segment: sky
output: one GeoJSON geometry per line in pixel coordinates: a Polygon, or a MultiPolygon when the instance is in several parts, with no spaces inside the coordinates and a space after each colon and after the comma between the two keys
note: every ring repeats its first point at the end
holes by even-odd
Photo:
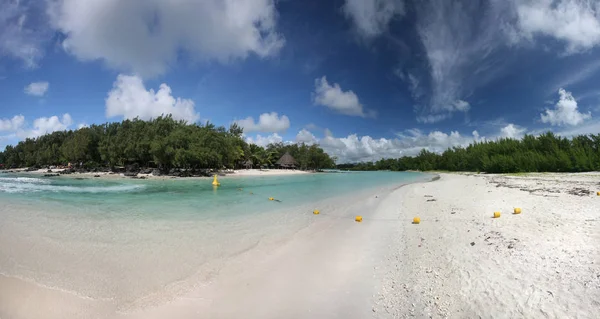
{"type": "Polygon", "coordinates": [[[145,0],[0,0],[0,148],[51,132],[134,118],[148,119],[165,114],[193,123],[211,123],[226,126],[236,122],[243,127],[245,140],[262,146],[273,142],[318,144],[341,163],[367,161],[415,155],[423,148],[437,152],[478,141],[543,133],[548,130],[565,137],[600,132],[600,1],[590,0],[145,0]]]}

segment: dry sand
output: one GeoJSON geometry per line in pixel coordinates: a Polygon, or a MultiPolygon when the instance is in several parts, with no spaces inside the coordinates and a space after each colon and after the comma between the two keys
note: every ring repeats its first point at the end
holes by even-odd
{"type": "Polygon", "coordinates": [[[199,283],[191,289],[175,294],[171,298],[125,311],[116,311],[109,301],[84,299],[70,293],[37,286],[14,278],[0,277],[0,318],[338,318],[597,318],[600,311],[600,197],[594,193],[600,189],[600,174],[539,174],[515,177],[507,176],[442,174],[439,181],[410,185],[391,191],[381,191],[338,201],[321,208],[321,215],[307,215],[312,221],[307,227],[276,241],[267,240],[231,259],[214,273],[209,282],[199,283]],[[421,225],[410,224],[414,216],[421,216],[421,225]],[[512,215],[513,207],[522,207],[522,215],[512,215]],[[354,215],[363,215],[363,223],[354,222],[354,215]],[[502,217],[492,218],[493,211],[502,211],[502,217]]]}
{"type": "Polygon", "coordinates": [[[414,216],[421,216],[421,225],[402,224],[389,240],[390,248],[385,269],[381,274],[383,285],[378,297],[375,317],[386,318],[556,318],[598,318],[600,312],[600,196],[595,195],[600,188],[600,175],[596,174],[531,174],[524,176],[466,175],[443,174],[441,180],[431,183],[408,186],[386,200],[383,206],[396,210],[399,217],[408,221],[414,216]],[[514,207],[523,208],[520,215],[512,215],[514,207]],[[493,211],[499,211],[503,214],[497,219],[492,218],[493,211]]]}

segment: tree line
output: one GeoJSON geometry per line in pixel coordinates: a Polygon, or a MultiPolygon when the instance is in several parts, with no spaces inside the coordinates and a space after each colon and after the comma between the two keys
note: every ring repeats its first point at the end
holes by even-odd
{"type": "Polygon", "coordinates": [[[170,115],[159,117],[149,121],[136,119],[91,126],[69,131],[58,131],[35,138],[28,138],[14,146],[8,145],[0,155],[0,162],[6,168],[29,167],[44,167],[54,165],[64,165],[68,163],[81,164],[86,168],[113,167],[136,164],[142,167],[154,167],[163,169],[178,168],[241,168],[250,160],[254,168],[264,166],[273,167],[275,163],[285,152],[289,152],[296,160],[300,168],[309,169],[334,168],[335,161],[317,145],[308,146],[304,145],[272,144],[265,147],[247,143],[243,138],[243,129],[234,123],[228,129],[210,124],[189,124],[184,121],[176,121],[170,115]]]}
{"type": "Polygon", "coordinates": [[[437,154],[424,149],[415,157],[406,156],[396,159],[382,159],[378,161],[337,165],[338,169],[359,170],[389,170],[398,171],[413,170],[428,171],[432,170],[465,171],[495,173],[539,172],[580,172],[600,170],[600,134],[580,135],[569,139],[549,132],[538,136],[526,135],[521,140],[506,138],[491,141],[475,142],[465,147],[451,147],[441,154],[437,154]]]}

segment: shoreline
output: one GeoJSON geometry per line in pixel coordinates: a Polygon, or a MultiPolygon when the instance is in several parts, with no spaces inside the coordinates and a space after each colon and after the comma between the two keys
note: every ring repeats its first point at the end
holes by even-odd
{"type": "MultiPolygon", "coordinates": [[[[599,197],[595,193],[600,187],[596,173],[537,174],[525,176],[439,173],[426,180],[383,189],[372,189],[363,193],[320,202],[321,215],[304,212],[297,216],[305,223],[299,229],[262,240],[250,249],[242,251],[208,272],[215,275],[205,282],[193,279],[190,287],[165,299],[159,295],[145,297],[128,306],[117,306],[110,302],[83,299],[35,286],[8,285],[12,290],[0,289],[0,317],[18,317],[6,312],[8,306],[1,302],[18,302],[18,296],[27,296],[32,303],[53,306],[57,313],[39,313],[49,318],[61,318],[68,312],[72,317],[93,316],[104,318],[194,318],[199,314],[212,318],[342,317],[346,318],[471,317],[565,317],[594,318],[594,309],[600,302],[600,234],[597,230],[599,197]],[[513,207],[522,207],[522,214],[511,215],[513,207]],[[415,216],[422,218],[419,226],[410,223],[415,216]],[[501,218],[492,218],[493,211],[501,211],[501,218]],[[356,214],[364,217],[361,223],[353,221],[356,214]]],[[[268,225],[270,220],[257,220],[257,225],[268,225]]],[[[0,275],[0,288],[7,281],[0,275]]],[[[309,202],[303,210],[313,209],[309,202]]]]}
{"type": "MultiPolygon", "coordinates": [[[[218,271],[218,276],[210,279],[207,287],[199,282],[192,284],[191,288],[167,298],[149,295],[131,304],[120,305],[104,300],[98,300],[91,297],[79,298],[78,292],[38,285],[34,282],[25,281],[12,277],[0,276],[0,287],[5,286],[10,292],[0,288],[0,300],[4,294],[8,303],[18,301],[15,296],[26,295],[33,303],[38,297],[43,305],[45,301],[52,305],[61,304],[61,308],[91,316],[103,318],[163,318],[167,315],[180,318],[188,318],[193,313],[198,313],[198,308],[203,307],[201,313],[210,314],[210,318],[230,318],[228,303],[233,302],[247,305],[239,308],[234,316],[247,314],[257,304],[263,304],[266,308],[270,303],[252,299],[262,296],[243,289],[244,293],[238,292],[237,282],[251,281],[260,286],[265,278],[280,277],[280,283],[286,282],[288,291],[295,289],[299,299],[310,295],[305,289],[306,279],[315,285],[319,285],[311,276],[320,273],[320,285],[327,285],[331,278],[338,278],[337,283],[360,295],[360,300],[368,300],[375,291],[368,288],[372,263],[357,262],[365,251],[338,251],[337,246],[348,240],[344,246],[357,247],[369,242],[376,232],[362,232],[360,226],[368,226],[369,223],[356,223],[353,215],[375,215],[376,206],[381,199],[394,192],[398,188],[391,185],[384,187],[377,187],[320,201],[315,205],[308,203],[296,210],[303,211],[296,217],[304,221],[301,228],[270,238],[264,238],[254,247],[230,258],[221,268],[206,271],[218,271]],[[353,282],[340,274],[340,269],[354,263],[365,277],[360,277],[360,282],[353,282]],[[338,256],[339,260],[329,266],[321,264],[333,254],[338,256]],[[319,216],[310,213],[317,206],[322,212],[319,216]],[[200,300],[213,300],[210,304],[199,305],[200,300]],[[305,271],[307,267],[320,270],[314,273],[305,271]],[[335,244],[323,250],[322,243],[335,244]],[[261,269],[262,277],[257,278],[257,270],[261,269]],[[303,255],[302,262],[298,263],[299,254],[303,255]]],[[[298,313],[302,311],[300,305],[278,292],[279,286],[260,289],[266,293],[272,291],[271,299],[285,298],[279,301],[282,313],[298,313]]],[[[370,313],[370,308],[364,308],[355,296],[353,305],[346,305],[349,317],[357,310],[366,315],[370,313]]],[[[65,317],[65,312],[56,309],[56,313],[27,313],[27,317],[42,315],[48,318],[65,317]]],[[[328,311],[329,302],[324,297],[320,306],[323,312],[328,311]]],[[[0,301],[0,317],[4,317],[2,309],[8,307],[0,301]]],[[[250,318],[263,316],[251,311],[250,318]]],[[[259,221],[264,217],[256,216],[260,224],[269,220],[259,221]]],[[[173,283],[176,292],[180,284],[173,283]]],[[[330,298],[342,298],[336,293],[330,298]]],[[[259,311],[271,311],[275,308],[263,309],[259,311]]],[[[339,300],[342,305],[349,301],[339,300]]],[[[373,254],[373,259],[381,254],[373,254]]],[[[5,312],[10,317],[16,316],[5,312]]]]}
{"type": "MultiPolygon", "coordinates": [[[[134,176],[126,176],[125,173],[103,172],[76,172],[68,174],[60,174],[65,169],[40,169],[33,171],[26,171],[26,169],[13,169],[9,170],[0,171],[0,177],[2,173],[25,174],[35,176],[42,176],[50,174],[59,174],[58,176],[46,176],[52,178],[56,177],[61,178],[81,178],[120,179],[146,179],[150,180],[179,179],[212,179],[212,176],[195,176],[185,177],[165,175],[160,175],[156,176],[151,173],[149,174],[138,173],[134,176]]],[[[235,170],[229,173],[217,173],[218,178],[242,177],[257,176],[283,176],[296,175],[313,174],[317,172],[311,171],[276,169],[269,170],[253,169],[248,170],[245,169],[241,170],[235,170]]]]}

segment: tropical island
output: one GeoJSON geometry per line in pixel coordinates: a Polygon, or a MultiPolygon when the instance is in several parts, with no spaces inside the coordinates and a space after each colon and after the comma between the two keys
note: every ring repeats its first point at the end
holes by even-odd
{"type": "Polygon", "coordinates": [[[302,170],[315,170],[331,168],[358,171],[444,171],[501,173],[538,172],[586,172],[600,170],[600,134],[581,135],[570,138],[558,136],[549,132],[537,136],[526,135],[521,139],[504,138],[496,140],[475,142],[465,147],[452,147],[440,154],[423,149],[415,156],[382,159],[374,162],[346,163],[336,164],[337,158],[330,156],[318,145],[274,143],[263,147],[244,141],[243,129],[234,123],[227,129],[210,123],[194,124],[178,121],[167,115],[148,121],[136,119],[90,126],[70,131],[60,131],[21,141],[16,146],[9,145],[0,154],[0,163],[5,168],[43,168],[51,166],[67,166],[72,162],[75,171],[86,172],[106,171],[151,172],[155,175],[168,174],[174,170],[178,176],[208,175],[210,171],[224,169],[257,168],[275,168],[277,161],[287,153],[295,160],[293,167],[302,170]]]}
{"type": "Polygon", "coordinates": [[[234,123],[228,129],[208,123],[202,124],[190,124],[183,121],[176,121],[168,114],[149,121],[136,119],[90,126],[70,131],[59,131],[22,141],[15,146],[8,145],[0,155],[0,162],[7,168],[21,168],[26,167],[34,169],[61,166],[80,172],[108,171],[137,173],[142,171],[151,172],[155,175],[166,174],[181,176],[207,176],[212,171],[224,169],[275,167],[277,160],[289,153],[295,161],[293,167],[302,170],[315,170],[335,167],[335,161],[317,145],[293,144],[276,143],[263,147],[246,142],[243,137],[243,129],[234,123]]]}
{"type": "Polygon", "coordinates": [[[439,154],[424,149],[415,157],[406,156],[396,159],[382,159],[375,162],[337,164],[339,169],[366,171],[384,170],[399,171],[413,170],[426,171],[441,171],[503,173],[536,172],[587,172],[600,170],[600,134],[581,135],[570,138],[558,136],[550,132],[538,136],[526,135],[521,139],[504,138],[490,141],[474,142],[466,147],[458,147],[450,148],[439,154]]]}

